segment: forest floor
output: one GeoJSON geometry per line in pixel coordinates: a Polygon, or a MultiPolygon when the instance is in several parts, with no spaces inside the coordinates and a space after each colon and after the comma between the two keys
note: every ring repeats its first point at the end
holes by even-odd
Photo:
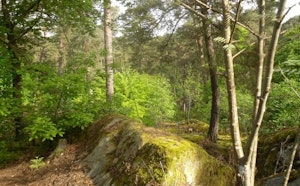
{"type": "MultiPolygon", "coordinates": [[[[82,161],[87,155],[86,149],[82,143],[78,143],[76,144],[66,144],[62,151],[57,152],[54,150],[49,157],[44,159],[45,165],[37,169],[30,168],[31,163],[29,158],[14,165],[9,166],[0,170],[0,186],[50,186],[85,186],[94,185],[92,181],[85,173],[86,172],[82,164],[82,161]]],[[[205,140],[206,131],[201,135],[200,128],[191,133],[187,132],[190,126],[186,124],[185,128],[179,130],[176,128],[172,127],[168,129],[162,129],[169,131],[189,140],[203,147],[209,154],[226,163],[234,164],[231,151],[229,146],[231,145],[228,135],[221,135],[218,144],[214,144],[205,140]]],[[[29,155],[24,154],[25,158],[29,155]]],[[[194,123],[191,127],[195,127],[194,123]]],[[[201,127],[203,124],[199,124],[201,127]]]]}
{"type": "Polygon", "coordinates": [[[86,153],[83,153],[82,150],[78,144],[74,144],[70,145],[67,145],[63,152],[45,160],[45,165],[38,169],[34,169],[30,168],[30,161],[24,161],[17,164],[0,170],[0,185],[3,186],[67,186],[83,186],[93,185],[92,180],[85,175],[83,167],[81,161],[86,155],[86,153]]]}

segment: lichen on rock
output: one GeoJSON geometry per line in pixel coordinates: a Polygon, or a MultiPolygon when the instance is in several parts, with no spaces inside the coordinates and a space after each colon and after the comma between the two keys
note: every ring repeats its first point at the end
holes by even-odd
{"type": "Polygon", "coordinates": [[[225,165],[206,153],[200,146],[196,144],[181,138],[173,134],[152,128],[146,127],[140,123],[119,115],[110,115],[95,123],[87,130],[87,146],[91,147],[91,153],[85,158],[84,163],[87,169],[87,173],[93,180],[96,185],[113,185],[117,186],[134,185],[199,185],[212,186],[216,185],[225,186],[230,186],[236,183],[234,170],[230,167],[225,165]]]}

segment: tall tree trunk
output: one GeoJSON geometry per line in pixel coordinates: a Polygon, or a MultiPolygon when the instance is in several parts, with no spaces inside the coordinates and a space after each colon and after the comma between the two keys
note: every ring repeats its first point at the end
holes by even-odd
{"type": "MultiPolygon", "coordinates": [[[[219,84],[217,74],[217,64],[216,60],[214,47],[212,35],[211,25],[207,25],[207,20],[203,19],[203,27],[204,33],[203,33],[206,46],[208,62],[210,79],[211,85],[212,96],[211,107],[211,112],[210,125],[209,130],[207,135],[208,135],[209,140],[213,142],[217,142],[218,136],[219,127],[220,109],[220,97],[219,84]]],[[[207,10],[206,11],[205,9],[203,13],[206,17],[208,14],[207,10]]],[[[204,2],[207,4],[207,1],[204,2]]]]}
{"type": "Polygon", "coordinates": [[[113,97],[114,91],[114,82],[113,75],[114,77],[113,68],[113,55],[112,36],[112,31],[111,27],[112,25],[111,6],[111,1],[109,0],[104,0],[104,30],[105,50],[105,58],[106,78],[106,98],[107,102],[111,102],[113,97]]]}
{"type": "MultiPolygon", "coordinates": [[[[13,95],[14,102],[15,106],[14,114],[15,132],[15,140],[22,140],[22,130],[24,127],[22,123],[22,114],[23,116],[22,107],[22,87],[21,83],[22,79],[22,75],[20,73],[21,67],[21,63],[20,61],[15,54],[11,58],[11,60],[13,64],[12,75],[13,95]]],[[[15,53],[17,51],[12,51],[16,49],[11,49],[9,46],[9,51],[15,53]]]]}
{"type": "MultiPolygon", "coordinates": [[[[265,44],[265,0],[257,0],[257,2],[259,9],[259,13],[260,17],[259,22],[259,35],[257,39],[258,39],[258,65],[256,78],[256,91],[254,101],[253,122],[253,126],[251,127],[255,128],[256,122],[255,122],[257,117],[261,95],[262,87],[264,61],[265,59],[265,54],[264,50],[265,44]]],[[[253,152],[251,157],[249,157],[250,159],[250,168],[252,172],[251,171],[250,185],[254,185],[255,179],[256,162],[257,154],[258,139],[258,135],[255,135],[253,141],[254,141],[253,148],[253,152]]]]}
{"type": "Polygon", "coordinates": [[[2,19],[3,22],[5,26],[6,36],[7,42],[5,43],[7,46],[8,51],[10,54],[10,60],[12,64],[12,83],[13,91],[12,96],[15,102],[14,116],[15,130],[15,139],[17,140],[21,139],[21,130],[25,127],[23,127],[21,122],[22,118],[22,93],[21,89],[22,89],[21,83],[22,79],[22,76],[20,72],[21,68],[21,63],[20,59],[18,55],[18,47],[14,32],[15,26],[12,22],[11,19],[7,0],[1,0],[1,10],[3,14],[2,19]]]}
{"type": "Polygon", "coordinates": [[[225,44],[224,49],[226,72],[226,80],[228,96],[230,120],[231,124],[231,130],[233,139],[233,143],[236,155],[239,160],[240,160],[244,157],[244,153],[242,147],[241,139],[240,134],[238,116],[237,104],[236,93],[236,89],[234,76],[233,59],[231,47],[232,46],[231,41],[231,37],[230,16],[230,12],[231,8],[229,0],[223,0],[223,14],[224,30],[224,34],[225,44]]]}
{"type": "MultiPolygon", "coordinates": [[[[264,77],[262,78],[263,82],[261,85],[261,96],[259,97],[259,101],[258,106],[254,120],[253,129],[251,135],[249,139],[250,140],[249,145],[249,152],[245,162],[245,165],[252,165],[250,166],[254,168],[254,166],[256,162],[257,144],[258,138],[258,134],[264,115],[268,98],[270,91],[274,68],[274,60],[277,46],[281,30],[282,21],[284,17],[284,12],[286,1],[287,0],[281,0],[279,4],[278,11],[276,17],[276,19],[274,25],[273,32],[268,51],[268,54],[266,60],[266,68],[264,77]]],[[[246,181],[246,185],[250,185],[255,182],[254,181],[254,176],[256,175],[252,175],[252,178],[246,181]]],[[[263,6],[263,1],[262,4],[263,6]]]]}
{"type": "Polygon", "coordinates": [[[63,33],[61,33],[59,39],[59,45],[58,47],[59,51],[58,66],[58,75],[61,76],[63,75],[63,70],[65,61],[64,46],[64,42],[63,33]]]}
{"type": "Polygon", "coordinates": [[[194,24],[196,24],[198,29],[197,30],[197,43],[199,54],[199,61],[201,69],[201,74],[202,84],[205,85],[207,84],[208,76],[206,65],[205,54],[204,47],[205,49],[204,42],[204,37],[202,35],[202,29],[203,25],[198,22],[202,22],[199,19],[195,18],[194,19],[194,24]]]}

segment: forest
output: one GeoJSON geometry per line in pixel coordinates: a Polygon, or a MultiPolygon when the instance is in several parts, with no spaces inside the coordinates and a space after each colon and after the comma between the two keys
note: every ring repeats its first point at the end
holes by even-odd
{"type": "MultiPolygon", "coordinates": [[[[124,115],[150,127],[160,128],[168,123],[178,125],[200,121],[209,125],[208,129],[203,136],[210,143],[219,144],[220,134],[230,136],[228,142],[232,146],[236,172],[241,185],[255,185],[255,175],[260,136],[272,135],[284,130],[299,128],[300,98],[300,15],[283,21],[294,6],[286,6],[287,0],[258,1],[246,0],[115,0],[85,0],[81,1],[63,0],[21,0],[17,1],[1,0],[0,10],[0,167],[4,168],[19,161],[27,154],[29,160],[48,151],[62,138],[69,138],[85,130],[94,122],[111,113],[124,115]]],[[[292,167],[287,167],[283,172],[289,173],[292,167]]]]}

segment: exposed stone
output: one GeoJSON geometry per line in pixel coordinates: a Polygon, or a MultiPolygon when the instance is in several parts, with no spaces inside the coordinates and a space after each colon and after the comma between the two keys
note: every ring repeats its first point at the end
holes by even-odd
{"type": "Polygon", "coordinates": [[[87,131],[87,146],[92,146],[90,154],[85,158],[84,163],[87,168],[87,173],[93,180],[95,184],[103,186],[108,185],[123,186],[130,185],[195,185],[216,186],[214,185],[231,186],[236,184],[235,173],[231,167],[225,165],[208,154],[198,145],[172,134],[152,128],[146,127],[139,123],[122,116],[114,115],[110,115],[92,125],[87,131]]]}
{"type": "MultiPolygon", "coordinates": [[[[258,168],[258,172],[257,177],[259,180],[257,185],[272,186],[283,185],[284,180],[285,172],[288,166],[296,134],[298,130],[297,128],[288,128],[277,132],[271,135],[261,136],[259,144],[257,164],[258,168]]],[[[287,185],[300,185],[300,147],[298,147],[294,161],[292,173],[290,177],[289,184],[287,185]]]]}

